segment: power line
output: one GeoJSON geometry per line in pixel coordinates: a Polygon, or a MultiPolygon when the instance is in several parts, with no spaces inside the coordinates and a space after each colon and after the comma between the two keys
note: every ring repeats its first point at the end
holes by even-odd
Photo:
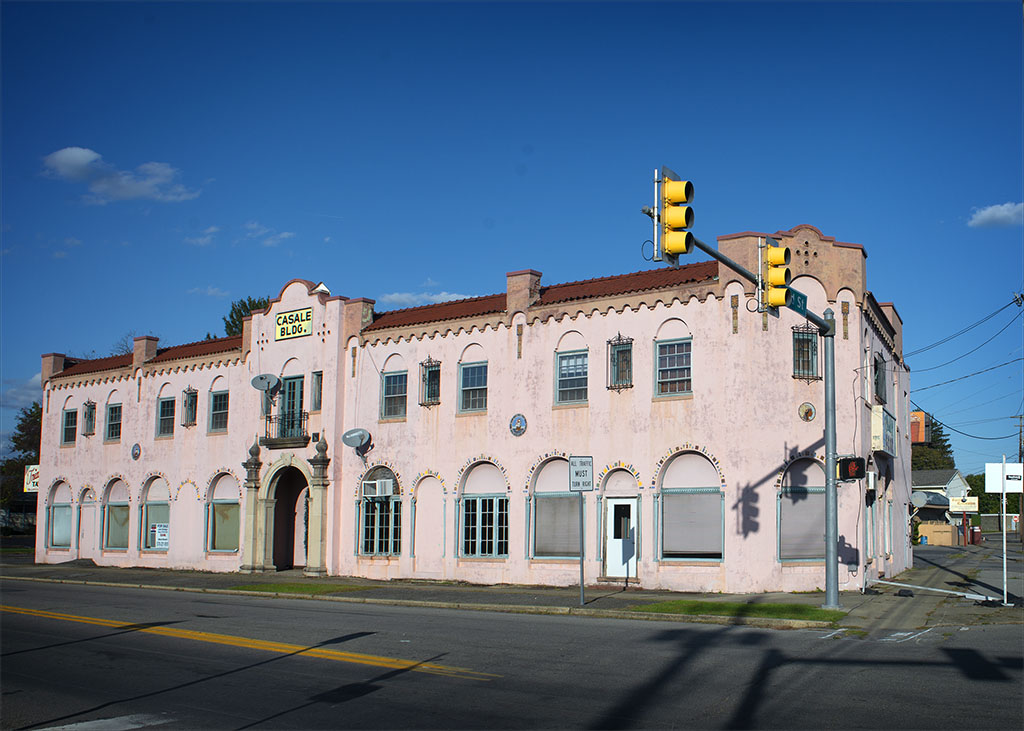
{"type": "Polygon", "coordinates": [[[938,419],[926,409],[916,402],[911,399],[911,404],[919,410],[924,411],[930,415],[933,422],[938,424],[944,428],[966,437],[974,439],[991,441],[1004,440],[1012,437],[1016,438],[1018,434],[1012,434],[1004,436],[994,437],[987,437],[972,435],[950,426],[938,419]]]}
{"type": "Polygon", "coordinates": [[[1005,305],[994,312],[975,323],[943,339],[932,344],[908,353],[904,353],[904,358],[908,358],[939,346],[957,337],[982,324],[1009,307],[1016,303],[1019,304],[1016,297],[1005,305]]]}
{"type": "Polygon", "coordinates": [[[918,392],[931,389],[940,386],[966,379],[977,375],[991,371],[1010,364],[1024,360],[1024,357],[1019,357],[992,367],[985,369],[953,379],[917,389],[912,389],[912,392],[918,392]]]}
{"type": "Polygon", "coordinates": [[[914,373],[921,373],[926,372],[947,366],[975,352],[986,345],[997,337],[1024,314],[1024,310],[1022,310],[1001,329],[993,336],[975,348],[943,364],[927,368],[914,370],[914,373]]]}

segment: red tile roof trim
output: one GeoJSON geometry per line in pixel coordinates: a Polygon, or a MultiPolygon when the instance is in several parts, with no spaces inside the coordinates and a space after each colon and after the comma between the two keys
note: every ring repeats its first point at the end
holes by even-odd
{"type": "MultiPolygon", "coordinates": [[[[541,287],[534,307],[587,299],[594,299],[668,288],[713,279],[718,275],[718,262],[706,261],[675,268],[664,268],[541,287]]],[[[506,308],[506,293],[385,312],[376,314],[373,323],[364,328],[363,332],[475,317],[504,312],[506,308]]]]}
{"type": "MultiPolygon", "coordinates": [[[[182,359],[199,357],[235,351],[241,354],[242,336],[231,336],[158,349],[156,356],[146,363],[165,362],[182,359]]],[[[103,371],[130,368],[133,362],[133,353],[96,359],[75,361],[74,359],[67,359],[65,368],[61,372],[53,374],[53,377],[68,377],[103,371]]]]}

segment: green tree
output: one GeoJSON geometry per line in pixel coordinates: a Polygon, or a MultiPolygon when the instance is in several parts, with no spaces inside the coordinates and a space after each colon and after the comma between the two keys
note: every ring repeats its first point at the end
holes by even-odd
{"type": "Polygon", "coordinates": [[[242,334],[243,320],[250,315],[252,311],[265,309],[269,303],[269,297],[263,297],[253,298],[251,297],[246,297],[232,303],[229,313],[223,318],[226,336],[237,336],[242,334]]]}
{"type": "Polygon", "coordinates": [[[913,444],[912,449],[912,470],[956,469],[952,448],[948,438],[941,424],[932,418],[931,441],[928,443],[913,444]]]}
{"type": "Polygon", "coordinates": [[[31,406],[22,408],[19,413],[15,429],[10,437],[11,455],[0,463],[0,479],[2,483],[0,490],[0,504],[6,505],[23,490],[24,470],[27,465],[39,463],[41,434],[42,412],[40,402],[34,402],[31,406]]]}

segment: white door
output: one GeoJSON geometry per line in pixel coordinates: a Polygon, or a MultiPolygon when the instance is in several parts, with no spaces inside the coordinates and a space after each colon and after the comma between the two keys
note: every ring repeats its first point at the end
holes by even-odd
{"type": "Polygon", "coordinates": [[[605,577],[636,577],[637,503],[636,498],[606,498],[605,503],[605,577]]]}
{"type": "Polygon", "coordinates": [[[91,501],[81,503],[79,517],[79,558],[86,559],[93,559],[98,555],[97,546],[96,503],[91,501]]]}

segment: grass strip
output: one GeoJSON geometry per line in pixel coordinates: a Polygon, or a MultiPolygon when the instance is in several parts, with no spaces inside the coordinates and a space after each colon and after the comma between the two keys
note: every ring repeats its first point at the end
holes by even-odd
{"type": "Polygon", "coordinates": [[[631,611],[687,615],[707,615],[733,617],[749,617],[837,622],[847,614],[842,610],[828,610],[813,606],[801,604],[760,603],[747,603],[722,601],[674,600],[642,605],[635,605],[627,608],[631,611]]]}
{"type": "Polygon", "coordinates": [[[28,547],[4,547],[0,549],[0,553],[11,554],[29,554],[34,553],[34,548],[28,547]]]}
{"type": "Polygon", "coordinates": [[[260,584],[250,584],[234,586],[234,590],[273,593],[317,595],[339,593],[364,590],[368,587],[340,584],[287,583],[262,583],[260,584]]]}

